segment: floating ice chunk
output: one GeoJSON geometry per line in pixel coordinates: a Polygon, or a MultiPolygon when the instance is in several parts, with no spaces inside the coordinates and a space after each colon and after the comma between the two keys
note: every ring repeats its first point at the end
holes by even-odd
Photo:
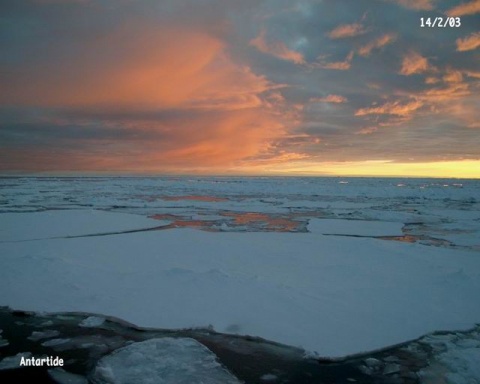
{"type": "Polygon", "coordinates": [[[317,233],[327,235],[341,235],[364,236],[401,236],[403,235],[402,231],[403,223],[395,222],[376,221],[358,220],[326,219],[311,219],[308,225],[308,230],[313,233],[317,233]]]}
{"type": "Polygon", "coordinates": [[[55,369],[50,369],[49,368],[48,373],[52,379],[56,382],[60,384],[88,384],[88,380],[84,377],[80,375],[70,373],[61,368],[53,368],[55,369]]]}
{"type": "Polygon", "coordinates": [[[272,374],[265,374],[260,377],[260,380],[268,382],[276,381],[279,378],[276,375],[272,374]]]}
{"type": "Polygon", "coordinates": [[[31,336],[28,337],[29,340],[36,341],[43,339],[55,337],[59,336],[60,334],[58,331],[54,330],[46,330],[48,331],[40,332],[34,331],[31,336]]]}
{"type": "Polygon", "coordinates": [[[400,372],[401,368],[402,367],[398,364],[397,364],[389,363],[391,364],[387,364],[384,369],[383,372],[384,375],[389,375],[391,374],[400,372]]]}
{"type": "Polygon", "coordinates": [[[101,317],[93,316],[91,316],[81,321],[79,325],[82,327],[97,327],[101,325],[105,322],[105,318],[101,317]]]}
{"type": "Polygon", "coordinates": [[[42,343],[41,345],[47,347],[53,347],[64,344],[68,343],[71,340],[69,339],[53,339],[42,343]]]}
{"type": "Polygon", "coordinates": [[[366,358],[364,361],[367,366],[372,367],[376,367],[382,365],[382,362],[379,360],[375,358],[366,358]]]}
{"type": "Polygon", "coordinates": [[[188,384],[192,383],[227,384],[240,384],[238,380],[219,364],[215,356],[210,350],[195,340],[188,338],[157,338],[131,344],[126,347],[117,350],[101,359],[95,368],[93,379],[95,383],[123,384],[130,383],[142,384],[147,383],[163,383],[188,384]]]}
{"type": "Polygon", "coordinates": [[[4,347],[9,345],[9,344],[8,340],[4,339],[0,336],[0,347],[4,347]]]}
{"type": "Polygon", "coordinates": [[[20,364],[22,357],[26,359],[32,358],[32,354],[29,352],[23,352],[13,356],[5,357],[4,359],[0,361],[0,370],[4,370],[20,368],[20,364]]]}

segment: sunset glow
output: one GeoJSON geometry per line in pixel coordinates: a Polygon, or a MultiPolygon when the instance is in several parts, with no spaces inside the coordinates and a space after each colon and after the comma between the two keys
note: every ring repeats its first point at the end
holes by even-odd
{"type": "Polygon", "coordinates": [[[394,163],[387,161],[373,161],[357,162],[335,163],[323,163],[319,165],[315,163],[307,164],[292,164],[287,168],[274,167],[265,173],[292,174],[315,175],[321,174],[323,175],[340,176],[377,176],[382,177],[386,176],[399,177],[427,177],[441,178],[446,176],[456,178],[478,178],[480,166],[480,161],[455,161],[424,163],[394,163]]]}
{"type": "Polygon", "coordinates": [[[219,0],[197,1],[32,0],[6,0],[0,6],[3,22],[0,27],[0,172],[4,174],[71,173],[196,174],[402,176],[455,177],[480,178],[480,9],[477,1],[444,1],[371,0],[347,1],[321,0],[223,2],[219,0]],[[420,27],[420,17],[461,17],[461,27],[434,28],[420,27]]]}

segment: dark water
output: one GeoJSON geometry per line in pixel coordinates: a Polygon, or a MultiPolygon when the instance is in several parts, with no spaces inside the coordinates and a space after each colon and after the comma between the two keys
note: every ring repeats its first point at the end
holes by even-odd
{"type": "MultiPolygon", "coordinates": [[[[0,357],[12,356],[22,352],[30,352],[35,356],[59,356],[65,360],[65,371],[89,378],[98,360],[103,356],[132,342],[161,337],[190,337],[197,340],[215,353],[222,364],[238,378],[246,383],[306,383],[405,383],[410,384],[419,382],[417,372],[427,366],[431,351],[426,347],[414,353],[407,343],[374,353],[359,355],[339,361],[331,361],[324,359],[305,358],[303,350],[266,341],[258,338],[220,334],[207,329],[183,330],[173,330],[140,329],[116,319],[108,319],[101,326],[89,328],[80,327],[79,323],[86,318],[88,314],[56,314],[42,315],[11,310],[3,307],[0,311],[0,327],[3,331],[2,335],[10,344],[0,349],[0,357]],[[41,345],[46,339],[34,341],[27,338],[35,331],[46,331],[53,330],[60,332],[55,338],[68,338],[70,342],[53,347],[46,347],[41,345]],[[367,358],[378,359],[377,367],[369,368],[365,362],[367,358]],[[385,373],[391,361],[401,368],[392,373],[385,373]],[[262,376],[267,374],[275,375],[276,379],[266,381],[262,376]]],[[[48,374],[48,367],[31,367],[0,371],[0,383],[56,383],[48,374]]]]}

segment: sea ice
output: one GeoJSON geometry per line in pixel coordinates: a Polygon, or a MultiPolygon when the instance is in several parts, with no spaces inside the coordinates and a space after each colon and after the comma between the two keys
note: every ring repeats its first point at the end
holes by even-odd
{"type": "Polygon", "coordinates": [[[431,359],[429,367],[421,371],[419,375],[423,384],[432,384],[442,382],[448,384],[455,384],[476,383],[480,382],[480,344],[478,339],[462,339],[458,340],[454,337],[447,341],[441,339],[441,336],[431,336],[425,341],[430,344],[435,352],[434,358],[431,359]]]}
{"type": "Polygon", "coordinates": [[[48,370],[48,373],[56,383],[61,384],[88,384],[88,380],[84,377],[80,375],[75,374],[68,372],[61,368],[54,368],[48,370]]]}
{"type": "Polygon", "coordinates": [[[48,330],[43,332],[33,331],[31,335],[31,336],[28,337],[29,340],[36,341],[47,338],[50,338],[59,336],[59,331],[55,330],[48,330]]]}
{"type": "Polygon", "coordinates": [[[151,219],[137,215],[122,213],[113,213],[96,210],[54,210],[50,211],[31,213],[0,213],[0,241],[19,241],[72,236],[80,236],[103,233],[119,232],[124,231],[155,227],[168,224],[168,222],[151,219]]]}
{"type": "Polygon", "coordinates": [[[130,383],[141,384],[153,383],[164,384],[183,384],[198,383],[221,384],[241,384],[236,378],[218,363],[215,355],[207,348],[195,340],[188,338],[167,338],[150,339],[146,341],[134,343],[117,350],[101,359],[96,366],[93,376],[93,382],[97,384],[126,384],[130,383]]]}
{"type": "Polygon", "coordinates": [[[26,359],[32,358],[32,354],[29,352],[22,352],[14,356],[10,356],[3,358],[0,362],[0,370],[2,370],[15,369],[20,368],[20,364],[22,357],[26,359]]]}
{"type": "Polygon", "coordinates": [[[97,327],[101,325],[105,322],[105,318],[96,316],[91,316],[81,321],[79,324],[82,327],[97,327]]]}
{"type": "Polygon", "coordinates": [[[61,339],[52,339],[44,342],[40,345],[47,347],[54,347],[68,343],[71,340],[69,339],[63,339],[59,338],[61,339]]]}
{"type": "Polygon", "coordinates": [[[115,316],[145,327],[178,328],[212,326],[219,332],[246,334],[304,348],[314,356],[340,356],[378,348],[412,339],[434,330],[468,328],[480,320],[480,259],[477,251],[480,226],[479,180],[451,181],[420,179],[396,179],[352,178],[340,185],[338,178],[295,178],[174,177],[170,178],[20,178],[0,179],[4,203],[0,213],[0,303],[18,309],[45,311],[80,311],[115,316]],[[232,215],[267,212],[309,220],[311,233],[231,233],[240,229],[224,212],[232,215]],[[118,232],[154,227],[168,223],[142,217],[167,213],[186,217],[211,218],[228,226],[222,233],[208,233],[186,229],[175,229],[108,236],[63,239],[59,237],[118,232]],[[457,247],[449,249],[355,237],[325,236],[321,233],[366,236],[401,236],[404,222],[406,234],[451,239],[458,244],[472,247],[466,252],[457,247]],[[163,201],[162,196],[189,196],[220,197],[228,201],[163,201]],[[18,211],[45,211],[24,214],[18,211]]]}
{"type": "MultiPolygon", "coordinates": [[[[254,335],[289,345],[298,346],[322,356],[342,356],[378,348],[416,338],[433,330],[469,328],[480,319],[480,258],[473,252],[364,238],[332,236],[320,236],[316,233],[213,233],[189,229],[173,229],[162,231],[133,233],[128,235],[42,240],[34,242],[0,243],[0,303],[18,309],[57,312],[79,311],[115,316],[140,326],[166,328],[214,327],[219,332],[254,335]]],[[[23,213],[20,219],[28,221],[40,213],[23,213]]],[[[110,213],[119,220],[129,220],[130,215],[110,213]]]]}

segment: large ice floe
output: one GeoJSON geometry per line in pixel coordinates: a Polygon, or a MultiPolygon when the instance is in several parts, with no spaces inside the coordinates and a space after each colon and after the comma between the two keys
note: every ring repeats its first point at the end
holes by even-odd
{"type": "Polygon", "coordinates": [[[52,211],[37,212],[34,216],[30,213],[3,213],[0,217],[0,235],[2,241],[16,241],[35,240],[42,239],[96,235],[152,228],[167,224],[167,222],[163,222],[147,218],[137,215],[132,215],[106,212],[95,210],[54,210],[52,211]]]}
{"type": "MultiPolygon", "coordinates": [[[[214,233],[188,229],[173,229],[119,235],[0,243],[1,264],[0,273],[0,303],[14,308],[41,311],[82,311],[116,316],[141,326],[167,328],[211,327],[220,332],[254,335],[329,356],[341,356],[379,348],[418,337],[425,333],[440,329],[468,328],[480,319],[480,259],[477,253],[367,238],[322,235],[318,233],[214,233]]],[[[39,213],[22,213],[16,220],[16,225],[26,238],[37,238],[36,228],[29,225],[39,213]]],[[[72,209],[68,214],[43,216],[43,226],[62,227],[60,221],[75,222],[77,214],[83,218],[84,212],[72,209]]],[[[118,214],[117,221],[135,221],[136,215],[118,214]]]]}
{"type": "MultiPolygon", "coordinates": [[[[54,312],[79,311],[117,317],[143,327],[172,328],[210,327],[219,332],[255,336],[304,349],[322,356],[342,356],[381,348],[408,340],[436,330],[468,329],[480,320],[480,205],[478,199],[479,183],[475,181],[435,180],[272,178],[11,178],[1,179],[0,248],[0,304],[17,309],[54,312]],[[413,242],[387,241],[382,238],[393,237],[413,242]],[[177,225],[165,226],[180,217],[177,225]],[[207,229],[201,232],[188,226],[207,229]],[[162,221],[148,217],[168,218],[162,221]]],[[[96,325],[91,319],[84,326],[96,325]]]]}

